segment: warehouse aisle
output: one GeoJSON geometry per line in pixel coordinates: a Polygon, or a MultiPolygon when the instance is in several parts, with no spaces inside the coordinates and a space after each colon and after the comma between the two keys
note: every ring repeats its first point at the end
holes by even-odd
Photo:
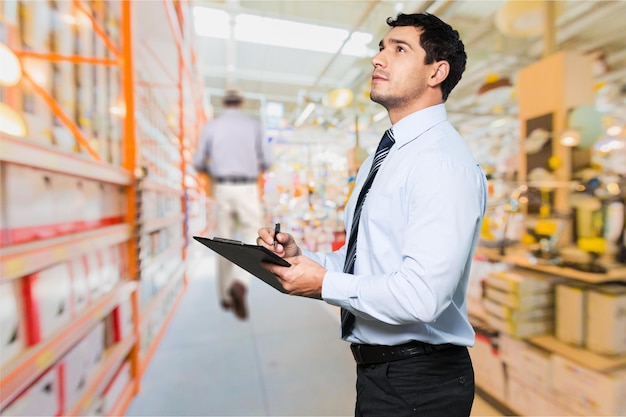
{"type": "MultiPolygon", "coordinates": [[[[282,295],[256,279],[251,282],[249,297],[250,320],[243,322],[239,321],[230,313],[225,312],[218,306],[214,278],[214,256],[206,250],[191,250],[190,254],[189,287],[172,321],[145,374],[141,391],[126,411],[129,416],[353,416],[355,366],[347,345],[338,338],[338,312],[323,302],[282,295]]],[[[501,416],[477,397],[474,415],[501,416]]]]}

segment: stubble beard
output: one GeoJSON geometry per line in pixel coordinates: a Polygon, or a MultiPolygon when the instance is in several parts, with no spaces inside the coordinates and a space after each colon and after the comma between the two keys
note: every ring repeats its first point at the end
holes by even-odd
{"type": "Polygon", "coordinates": [[[372,101],[381,105],[388,111],[394,109],[403,107],[406,101],[406,97],[399,97],[388,94],[382,93],[378,93],[370,90],[370,98],[372,101]]]}

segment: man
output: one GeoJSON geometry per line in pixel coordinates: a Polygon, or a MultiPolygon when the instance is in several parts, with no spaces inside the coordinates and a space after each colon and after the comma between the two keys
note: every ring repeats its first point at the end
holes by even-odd
{"type": "Polygon", "coordinates": [[[292,267],[263,264],[276,275],[289,294],[323,299],[328,303],[342,308],[342,338],[350,343],[357,365],[355,416],[469,416],[474,396],[474,374],[467,347],[474,344],[474,332],[467,315],[465,299],[471,262],[485,210],[487,191],[485,177],[460,136],[447,120],[444,102],[461,77],[466,61],[466,52],[457,32],[432,14],[399,15],[386,21],[391,28],[381,41],[379,53],[373,57],[371,99],[387,109],[393,127],[385,134],[374,159],[371,154],[358,171],[355,189],[346,208],[346,226],[349,241],[339,250],[330,254],[314,253],[301,249],[290,234],[278,232],[276,249],[272,244],[274,232],[271,228],[260,228],[257,242],[287,259],[292,267]]]}
{"type": "MultiPolygon", "coordinates": [[[[198,150],[194,157],[193,164],[196,170],[210,175],[216,204],[216,236],[253,242],[257,235],[257,230],[262,221],[262,211],[258,184],[259,176],[271,166],[273,157],[261,123],[256,119],[242,113],[241,108],[245,98],[238,89],[227,89],[223,98],[224,111],[221,116],[210,121],[205,125],[201,133],[198,150]]],[[[246,300],[249,274],[220,256],[218,261],[218,290],[223,308],[227,310],[232,308],[235,315],[242,320],[247,319],[248,314],[246,300]]]]}

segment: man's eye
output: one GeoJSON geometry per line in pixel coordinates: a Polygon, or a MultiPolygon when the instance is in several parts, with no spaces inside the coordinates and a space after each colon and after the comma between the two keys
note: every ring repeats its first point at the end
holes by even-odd
{"type": "Polygon", "coordinates": [[[398,53],[399,52],[404,52],[405,50],[403,47],[399,46],[397,48],[398,53]]]}

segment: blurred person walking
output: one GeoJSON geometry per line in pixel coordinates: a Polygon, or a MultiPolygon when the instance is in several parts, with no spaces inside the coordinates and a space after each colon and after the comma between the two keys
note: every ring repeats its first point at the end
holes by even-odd
{"type": "Polygon", "coordinates": [[[392,125],[385,133],[375,155],[370,155],[358,171],[355,188],[346,208],[345,219],[348,243],[333,253],[315,253],[300,248],[291,234],[277,233],[278,246],[273,246],[273,228],[260,228],[257,242],[291,262],[290,268],[264,263],[265,268],[275,274],[289,294],[322,299],[329,304],[341,307],[341,337],[349,343],[357,366],[355,416],[403,417],[416,416],[466,417],[470,415],[475,391],[473,367],[467,349],[474,344],[475,334],[467,315],[466,296],[469,273],[486,206],[487,188],[485,175],[470,153],[463,139],[448,121],[444,103],[464,72],[467,56],[458,32],[437,17],[426,12],[386,19],[390,29],[379,44],[379,52],[373,58],[371,99],[386,108],[392,125]]]}
{"type": "MultiPolygon", "coordinates": [[[[273,157],[270,146],[265,137],[265,132],[260,121],[242,112],[244,97],[240,90],[233,88],[226,90],[223,98],[224,112],[218,117],[207,122],[201,132],[198,148],[194,156],[193,163],[196,170],[210,175],[210,187],[216,203],[216,236],[232,239],[237,239],[247,243],[255,242],[258,228],[262,223],[261,190],[258,179],[273,164],[273,157]]],[[[218,292],[222,307],[227,310],[232,309],[238,319],[245,320],[248,316],[248,311],[246,298],[250,274],[222,257],[218,257],[217,264],[218,292]]]]}

